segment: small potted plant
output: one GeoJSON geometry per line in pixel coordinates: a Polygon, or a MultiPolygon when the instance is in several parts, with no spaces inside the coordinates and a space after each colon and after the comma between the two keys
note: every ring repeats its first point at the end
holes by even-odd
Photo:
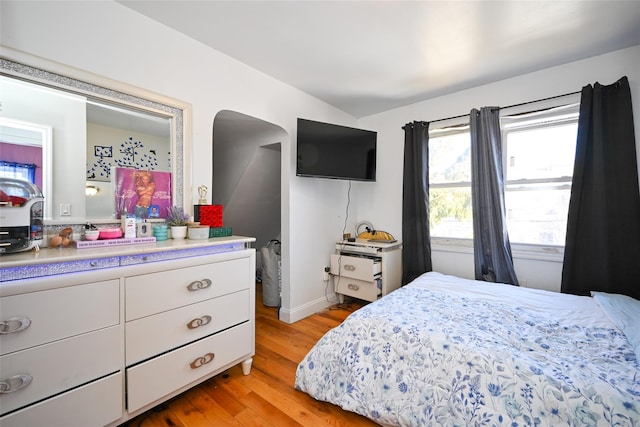
{"type": "Polygon", "coordinates": [[[187,224],[189,217],[184,211],[182,207],[177,206],[173,206],[168,208],[167,215],[165,219],[170,228],[171,232],[171,237],[174,239],[185,239],[187,232],[187,224]]]}

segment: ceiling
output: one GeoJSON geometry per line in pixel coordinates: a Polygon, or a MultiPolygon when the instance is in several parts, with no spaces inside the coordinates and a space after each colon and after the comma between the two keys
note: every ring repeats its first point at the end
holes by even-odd
{"type": "Polygon", "coordinates": [[[431,1],[306,1],[127,0],[117,0],[122,4],[273,77],[327,102],[356,117],[361,117],[453,92],[640,44],[640,1],[531,0],[527,1],[502,0],[496,1],[469,0],[431,1]]]}

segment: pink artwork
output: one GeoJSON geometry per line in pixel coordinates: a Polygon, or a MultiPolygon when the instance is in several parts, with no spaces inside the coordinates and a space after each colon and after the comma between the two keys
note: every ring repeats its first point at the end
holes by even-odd
{"type": "Polygon", "coordinates": [[[116,215],[119,219],[122,213],[133,213],[136,217],[145,218],[165,218],[167,210],[172,204],[171,189],[171,173],[145,170],[141,170],[126,168],[115,168],[114,180],[115,188],[116,215]]]}

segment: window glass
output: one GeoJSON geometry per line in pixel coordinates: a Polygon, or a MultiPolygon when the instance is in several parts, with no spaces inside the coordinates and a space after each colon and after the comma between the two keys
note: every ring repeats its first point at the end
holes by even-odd
{"type": "Polygon", "coordinates": [[[35,169],[36,165],[20,164],[21,163],[0,161],[0,177],[7,178],[12,178],[19,179],[33,183],[34,181],[35,169]]]}
{"type": "Polygon", "coordinates": [[[429,145],[430,213],[430,231],[432,236],[436,237],[473,238],[472,223],[471,189],[470,136],[467,126],[459,129],[437,130],[430,134],[429,145]]]}
{"type": "Polygon", "coordinates": [[[505,127],[503,134],[503,151],[505,151],[505,203],[507,218],[507,227],[511,243],[518,243],[563,246],[565,243],[567,219],[577,135],[577,112],[569,119],[564,115],[556,121],[546,118],[537,123],[524,124],[519,127],[516,123],[505,127]]]}
{"type": "Polygon", "coordinates": [[[507,163],[506,172],[507,180],[530,179],[541,179],[563,177],[571,178],[573,171],[576,141],[577,123],[556,125],[543,125],[538,127],[509,130],[505,130],[506,140],[502,142],[506,148],[507,163]]]}

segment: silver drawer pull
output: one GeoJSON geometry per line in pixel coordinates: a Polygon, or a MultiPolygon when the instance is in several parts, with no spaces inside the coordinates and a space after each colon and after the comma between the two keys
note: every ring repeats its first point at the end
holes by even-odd
{"type": "Polygon", "coordinates": [[[351,284],[352,283],[348,284],[347,288],[354,291],[358,291],[359,290],[359,286],[355,284],[351,284]]]}
{"type": "Polygon", "coordinates": [[[192,369],[196,369],[204,365],[209,363],[213,360],[215,356],[214,353],[208,353],[203,356],[199,357],[189,364],[192,369]]]}
{"type": "Polygon", "coordinates": [[[0,394],[6,394],[15,392],[19,390],[28,386],[32,381],[33,377],[28,374],[20,374],[8,378],[4,380],[0,381],[0,394]]]}
{"type": "Polygon", "coordinates": [[[208,315],[206,315],[199,318],[196,318],[191,321],[186,325],[190,329],[195,329],[201,326],[202,326],[206,325],[210,323],[212,319],[212,317],[208,315]]]}
{"type": "Polygon", "coordinates": [[[212,282],[210,279],[205,279],[201,280],[198,280],[191,283],[186,288],[190,291],[195,291],[203,289],[205,289],[211,286],[212,282]]]}
{"type": "Polygon", "coordinates": [[[20,332],[26,329],[30,326],[31,322],[30,318],[24,317],[14,317],[0,322],[0,335],[3,335],[20,332]]]}
{"type": "Polygon", "coordinates": [[[348,264],[344,266],[344,269],[347,271],[355,271],[356,269],[357,268],[353,265],[348,264]]]}

